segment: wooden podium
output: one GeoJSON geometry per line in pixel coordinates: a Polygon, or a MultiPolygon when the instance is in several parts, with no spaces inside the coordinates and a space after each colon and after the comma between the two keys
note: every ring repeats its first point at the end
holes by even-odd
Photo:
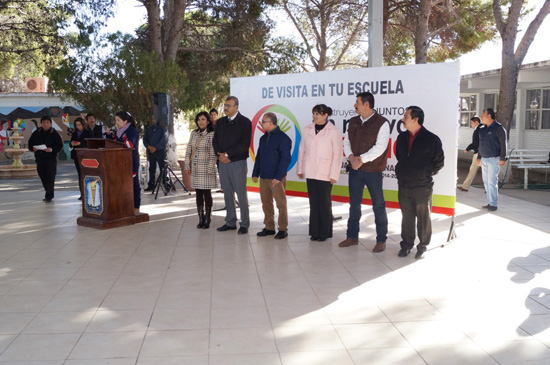
{"type": "Polygon", "coordinates": [[[133,184],[132,157],[132,149],[128,148],[122,143],[107,139],[94,138],[96,139],[87,139],[87,148],[77,149],[77,158],[81,169],[82,189],[82,217],[77,218],[77,224],[98,229],[107,229],[149,221],[148,213],[134,213],[133,184]]]}

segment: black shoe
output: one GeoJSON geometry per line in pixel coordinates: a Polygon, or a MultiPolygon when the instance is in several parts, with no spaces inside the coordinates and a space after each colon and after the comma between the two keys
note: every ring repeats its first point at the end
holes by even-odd
{"type": "Polygon", "coordinates": [[[82,200],[82,196],[81,195],[78,199],[78,200],[82,200]]]}
{"type": "Polygon", "coordinates": [[[52,199],[44,199],[42,200],[46,203],[51,203],[52,201],[52,199]]]}
{"type": "Polygon", "coordinates": [[[487,209],[490,211],[496,211],[497,209],[497,207],[495,206],[491,206],[487,209]]]}
{"type": "Polygon", "coordinates": [[[318,241],[322,242],[327,240],[325,239],[327,238],[324,238],[318,237],[317,240],[318,241]]]}
{"type": "Polygon", "coordinates": [[[232,230],[236,230],[236,227],[232,227],[225,224],[222,226],[217,228],[217,231],[223,232],[224,231],[232,230]]]}
{"type": "Polygon", "coordinates": [[[312,241],[317,241],[318,238],[313,236],[311,236],[310,239],[312,241]]]}
{"type": "Polygon", "coordinates": [[[489,204],[482,206],[483,209],[488,209],[492,206],[489,204]]]}
{"type": "Polygon", "coordinates": [[[289,234],[285,231],[280,231],[273,237],[276,239],[283,239],[287,237],[288,235],[289,234]]]}
{"type": "Polygon", "coordinates": [[[241,235],[248,234],[248,228],[242,227],[240,227],[238,231],[238,234],[241,235]]]}
{"type": "Polygon", "coordinates": [[[262,237],[270,235],[275,235],[276,232],[273,230],[269,230],[264,228],[263,230],[257,233],[257,236],[262,237]]]}
{"type": "Polygon", "coordinates": [[[409,255],[410,251],[410,249],[405,248],[401,248],[399,252],[398,251],[398,256],[401,257],[407,257],[409,255]]]}
{"type": "Polygon", "coordinates": [[[415,259],[420,260],[420,259],[424,259],[425,258],[424,253],[424,251],[417,251],[415,255],[415,259]]]}
{"type": "Polygon", "coordinates": [[[154,190],[154,186],[149,186],[143,191],[147,192],[152,191],[154,190]]]}

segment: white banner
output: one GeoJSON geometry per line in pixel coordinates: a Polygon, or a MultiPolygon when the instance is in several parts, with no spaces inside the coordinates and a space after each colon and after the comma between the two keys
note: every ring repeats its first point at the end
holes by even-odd
{"type": "MultiPolygon", "coordinates": [[[[397,162],[394,155],[395,142],[398,134],[404,130],[401,120],[408,106],[415,105],[423,109],[425,114],[424,127],[439,136],[442,141],[445,154],[445,166],[434,178],[433,212],[454,215],[456,187],[459,85],[459,63],[449,63],[400,66],[253,77],[231,79],[231,94],[239,98],[239,112],[251,119],[253,128],[248,171],[252,171],[259,140],[263,133],[259,121],[266,112],[277,113],[280,128],[287,133],[293,141],[292,158],[287,178],[287,195],[308,196],[304,181],[297,178],[295,167],[298,156],[298,149],[303,127],[312,122],[312,108],[318,104],[325,104],[333,109],[333,114],[329,119],[345,134],[348,120],[357,114],[354,109],[357,92],[370,91],[375,97],[374,108],[390,121],[390,152],[384,178],[384,193],[388,207],[398,207],[397,186],[394,169],[397,162]]],[[[333,200],[349,201],[347,174],[342,170],[338,183],[333,188],[333,200]]],[[[249,190],[258,192],[257,187],[249,178],[249,190]]],[[[369,191],[365,188],[364,201],[370,203],[369,191]]]]}

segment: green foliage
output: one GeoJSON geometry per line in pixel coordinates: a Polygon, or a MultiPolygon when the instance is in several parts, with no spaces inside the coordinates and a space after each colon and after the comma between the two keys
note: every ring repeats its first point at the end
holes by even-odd
{"type": "Polygon", "coordinates": [[[186,83],[186,76],[175,62],[170,60],[161,64],[159,55],[134,48],[130,45],[129,37],[118,34],[110,37],[115,43],[115,52],[103,59],[94,59],[86,57],[70,57],[63,62],[60,67],[51,71],[51,84],[55,92],[59,92],[72,99],[85,108],[88,112],[92,112],[100,119],[112,124],[114,120],[114,115],[117,111],[124,110],[130,112],[137,122],[139,131],[143,132],[151,120],[153,108],[153,92],[164,92],[172,95],[172,108],[176,114],[183,108],[179,101],[183,99],[183,94],[186,83]]]}
{"type": "MultiPolygon", "coordinates": [[[[429,23],[430,31],[444,29],[448,24],[452,25],[429,38],[430,46],[428,50],[428,62],[443,62],[450,59],[456,59],[465,54],[481,47],[484,42],[494,39],[496,34],[492,12],[492,2],[480,0],[453,0],[453,13],[448,13],[444,3],[433,7],[429,23]]],[[[390,0],[390,15],[385,21],[384,50],[384,60],[387,65],[407,64],[413,61],[415,57],[414,42],[417,12],[417,4],[412,3],[407,6],[402,6],[390,0]],[[392,3],[399,7],[392,8],[392,3]]]]}
{"type": "MultiPolygon", "coordinates": [[[[492,13],[492,4],[489,2],[465,0],[456,1],[455,8],[456,16],[460,21],[454,26],[441,32],[431,40],[431,46],[428,52],[428,62],[443,62],[448,59],[456,59],[464,54],[479,48],[485,41],[493,39],[496,35],[496,30],[492,13]]],[[[451,20],[436,8],[436,12],[432,13],[431,24],[434,30],[442,27],[451,20]]]]}
{"type": "Polygon", "coordinates": [[[36,1],[0,1],[0,79],[9,79],[16,77],[23,81],[25,77],[42,76],[48,68],[60,61],[66,49],[64,40],[60,33],[61,28],[65,25],[68,18],[68,13],[64,12],[62,8],[45,0],[36,1]]]}

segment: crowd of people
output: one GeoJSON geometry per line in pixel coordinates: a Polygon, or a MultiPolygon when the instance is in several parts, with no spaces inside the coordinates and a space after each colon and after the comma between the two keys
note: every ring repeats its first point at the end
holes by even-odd
{"type": "MultiPolygon", "coordinates": [[[[364,92],[357,95],[354,106],[358,115],[350,119],[342,143],[342,134],[329,118],[334,111],[325,104],[315,105],[312,110],[312,123],[303,128],[299,149],[296,173],[299,179],[305,179],[309,198],[309,236],[312,241],[324,241],[333,236],[333,219],[331,197],[332,187],[339,179],[343,154],[347,159],[350,206],[345,239],[339,243],[339,248],[357,245],[363,201],[366,187],[375,218],[376,241],[372,252],[383,252],[386,247],[388,224],[383,187],[383,172],[386,168],[390,134],[389,121],[374,109],[375,103],[373,94],[364,92]]],[[[252,134],[252,122],[239,112],[239,99],[230,95],[224,102],[224,116],[220,118],[216,109],[198,113],[195,118],[195,128],[191,133],[185,156],[184,173],[190,175],[191,186],[195,189],[198,218],[197,229],[210,228],[213,203],[212,190],[222,186],[226,213],[223,225],[216,229],[221,232],[235,230],[239,222],[238,235],[247,234],[250,224],[247,184],[248,171],[247,162],[252,134]],[[236,203],[240,211],[240,223],[236,215],[236,203]]],[[[444,155],[441,140],[424,126],[424,112],[419,106],[409,106],[402,120],[405,130],[399,134],[395,147],[396,164],[395,169],[398,186],[398,199],[402,213],[400,257],[408,257],[417,236],[419,241],[415,258],[423,258],[432,237],[430,212],[432,204],[433,177],[444,166],[444,155]]],[[[292,141],[279,126],[276,113],[265,113],[261,119],[261,128],[264,133],[260,139],[251,176],[254,183],[259,183],[265,227],[256,234],[260,237],[273,236],[276,240],[288,237],[288,216],[286,194],[286,178],[291,159],[292,141]],[[273,200],[277,206],[278,218],[276,222],[273,200]]],[[[486,109],[481,118],[472,118],[473,142],[467,149],[475,152],[470,174],[460,189],[466,192],[478,168],[481,164],[488,202],[484,207],[492,211],[497,210],[498,188],[497,182],[498,170],[506,158],[506,138],[504,129],[495,119],[494,110],[486,109]]],[[[92,114],[75,120],[70,144],[72,158],[75,162],[82,198],[82,184],[76,150],[87,147],[87,138],[111,138],[132,149],[134,202],[134,211],[139,212],[141,197],[139,178],[139,134],[133,116],[122,110],[115,115],[116,131],[99,125],[92,114]]],[[[35,152],[38,172],[46,193],[44,201],[48,203],[53,199],[56,168],[56,155],[64,147],[61,138],[52,126],[51,119],[46,116],[41,119],[41,127],[34,132],[29,141],[29,149],[35,152]]],[[[162,171],[166,157],[167,129],[154,121],[146,131],[143,140],[150,166],[147,192],[154,189],[157,164],[162,171]]]]}

